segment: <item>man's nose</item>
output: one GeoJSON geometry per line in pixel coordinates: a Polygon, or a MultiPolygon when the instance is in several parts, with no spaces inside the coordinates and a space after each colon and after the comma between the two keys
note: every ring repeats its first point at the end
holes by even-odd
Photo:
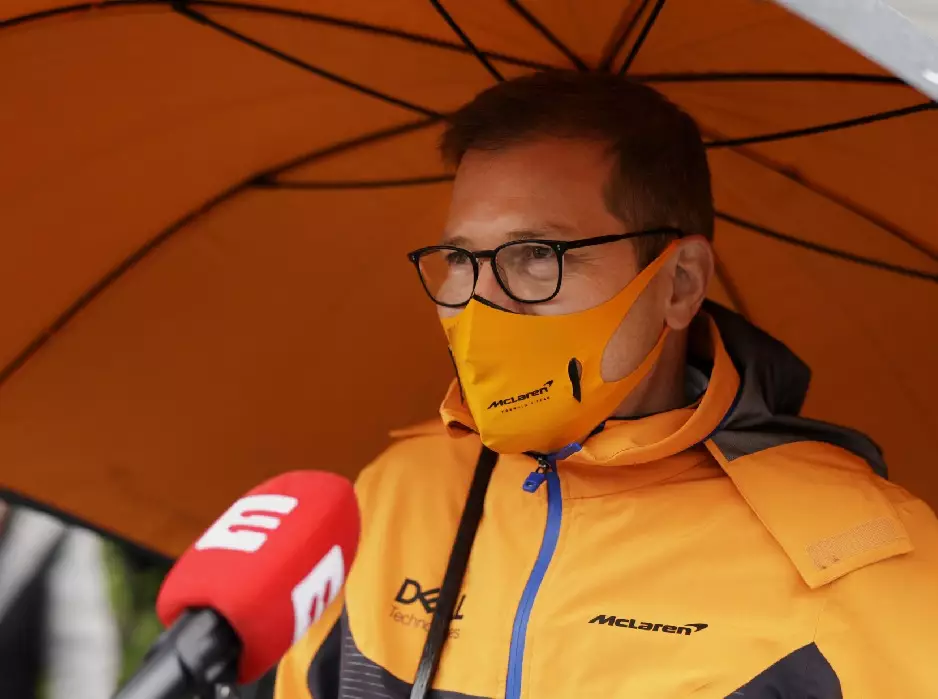
{"type": "Polygon", "coordinates": [[[501,308],[512,312],[525,313],[525,306],[515,301],[508,296],[498,281],[493,270],[494,262],[490,259],[481,259],[479,266],[479,276],[474,291],[475,295],[501,308]]]}

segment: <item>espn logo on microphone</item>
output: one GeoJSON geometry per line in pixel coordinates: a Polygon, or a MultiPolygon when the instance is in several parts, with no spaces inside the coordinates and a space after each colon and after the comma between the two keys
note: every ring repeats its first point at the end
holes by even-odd
{"type": "MultiPolygon", "coordinates": [[[[194,545],[195,550],[227,550],[253,554],[261,549],[268,540],[268,532],[276,531],[285,517],[295,510],[299,502],[296,497],[274,494],[260,494],[247,496],[237,501],[212,525],[194,545]]],[[[300,640],[308,628],[320,618],[328,606],[338,595],[345,582],[345,561],[341,547],[337,544],[332,547],[303,579],[292,589],[291,598],[294,615],[294,643],[300,640]]]]}

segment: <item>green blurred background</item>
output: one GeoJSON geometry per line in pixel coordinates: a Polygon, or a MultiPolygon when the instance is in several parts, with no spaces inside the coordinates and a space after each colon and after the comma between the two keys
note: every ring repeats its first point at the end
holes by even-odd
{"type": "Polygon", "coordinates": [[[112,541],[105,541],[105,552],[111,597],[120,629],[123,652],[120,684],[124,682],[139,666],[146,652],[162,631],[162,627],[154,611],[156,598],[161,583],[171,565],[137,555],[112,541]]]}

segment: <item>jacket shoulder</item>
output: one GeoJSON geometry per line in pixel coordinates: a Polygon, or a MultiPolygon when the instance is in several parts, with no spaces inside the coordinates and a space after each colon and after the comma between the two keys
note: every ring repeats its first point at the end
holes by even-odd
{"type": "Polygon", "coordinates": [[[360,472],[355,484],[358,497],[363,509],[370,507],[378,500],[385,501],[397,498],[401,506],[414,499],[439,498],[446,492],[464,496],[472,475],[479,448],[478,440],[472,437],[452,438],[442,427],[437,431],[429,431],[397,439],[360,472]]]}
{"type": "Polygon", "coordinates": [[[878,696],[929,697],[938,696],[938,678],[933,671],[935,648],[933,634],[938,622],[938,526],[938,520],[927,504],[899,486],[877,478],[876,487],[893,509],[909,540],[911,550],[858,569],[829,585],[827,602],[817,625],[815,643],[839,677],[844,696],[878,696]]]}
{"type": "Polygon", "coordinates": [[[910,553],[915,548],[906,524],[928,528],[930,512],[926,506],[876,475],[864,459],[834,444],[808,441],[794,441],[732,459],[717,450],[714,454],[743,497],[784,550],[809,587],[818,588],[871,565],[910,553]],[[893,499],[903,502],[909,512],[902,518],[893,499]]]}

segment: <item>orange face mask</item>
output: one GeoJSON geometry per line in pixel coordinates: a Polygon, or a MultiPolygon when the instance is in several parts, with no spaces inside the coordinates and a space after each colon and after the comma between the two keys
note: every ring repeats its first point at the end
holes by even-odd
{"type": "Polygon", "coordinates": [[[619,381],[605,382],[601,375],[602,358],[608,342],[641,294],[676,248],[673,244],[614,297],[586,311],[554,316],[524,315],[496,309],[474,298],[456,315],[442,320],[466,402],[484,445],[500,453],[552,453],[584,438],[616,409],[650,371],[660,356],[668,331],[666,326],[653,349],[635,370],[619,381]]]}

